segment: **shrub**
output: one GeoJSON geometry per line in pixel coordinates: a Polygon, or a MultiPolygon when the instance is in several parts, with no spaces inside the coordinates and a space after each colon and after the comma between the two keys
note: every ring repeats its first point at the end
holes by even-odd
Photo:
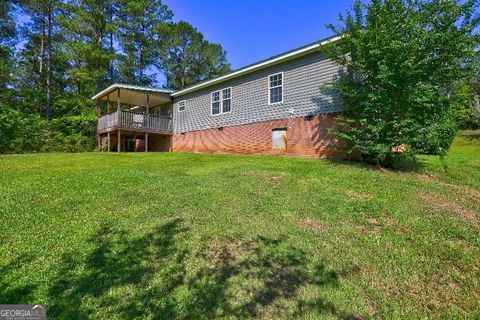
{"type": "Polygon", "coordinates": [[[21,136],[20,128],[22,128],[22,120],[20,112],[1,103],[0,104],[0,153],[14,152],[19,150],[16,147],[21,136]]]}
{"type": "Polygon", "coordinates": [[[453,103],[449,93],[453,84],[467,77],[474,64],[476,38],[472,30],[474,24],[471,13],[475,2],[449,1],[432,1],[378,0],[364,5],[359,1],[355,2],[353,13],[349,13],[346,18],[341,18],[340,25],[330,27],[336,34],[342,36],[341,40],[324,46],[325,54],[344,67],[339,77],[332,85],[341,93],[345,108],[343,116],[339,118],[340,127],[333,131],[345,144],[344,151],[348,153],[359,153],[367,163],[392,166],[395,161],[423,152],[443,154],[449,149],[456,126],[452,119],[453,103]],[[398,146],[407,146],[406,152],[398,152],[398,146]]]}
{"type": "Polygon", "coordinates": [[[419,129],[419,131],[411,143],[412,148],[418,153],[425,154],[438,155],[442,156],[446,154],[455,137],[457,129],[457,126],[453,117],[449,117],[444,119],[442,122],[434,123],[428,126],[419,129]]]}

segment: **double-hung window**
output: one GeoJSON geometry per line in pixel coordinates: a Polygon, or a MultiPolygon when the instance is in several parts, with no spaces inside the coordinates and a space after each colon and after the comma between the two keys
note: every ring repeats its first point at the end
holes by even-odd
{"type": "Polygon", "coordinates": [[[215,115],[220,113],[221,112],[220,107],[220,91],[214,91],[216,92],[212,92],[211,97],[212,111],[212,115],[215,115]]]}
{"type": "Polygon", "coordinates": [[[283,72],[275,74],[269,76],[269,104],[273,104],[282,103],[283,101],[283,72]]]}
{"type": "Polygon", "coordinates": [[[223,113],[227,113],[231,111],[232,107],[232,101],[231,103],[232,97],[231,88],[226,88],[221,90],[215,91],[211,93],[211,114],[213,115],[217,115],[223,113]]]}
{"type": "Polygon", "coordinates": [[[178,103],[178,112],[182,112],[185,111],[186,105],[186,101],[184,100],[180,101],[178,103]]]}
{"type": "Polygon", "coordinates": [[[222,112],[225,113],[230,112],[231,110],[231,88],[227,88],[222,90],[222,112]]]}

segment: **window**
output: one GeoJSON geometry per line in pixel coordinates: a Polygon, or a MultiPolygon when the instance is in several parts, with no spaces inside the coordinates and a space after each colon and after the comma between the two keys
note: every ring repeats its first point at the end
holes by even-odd
{"type": "Polygon", "coordinates": [[[225,113],[230,112],[231,110],[231,88],[227,88],[222,90],[222,112],[225,113]]]}
{"type": "Polygon", "coordinates": [[[184,100],[180,101],[178,103],[178,112],[182,112],[185,111],[186,107],[186,101],[184,100]]]}
{"type": "Polygon", "coordinates": [[[269,104],[283,103],[283,72],[275,74],[269,76],[269,104]]]}
{"type": "Polygon", "coordinates": [[[232,97],[231,88],[226,88],[221,90],[212,92],[211,97],[212,116],[213,115],[217,115],[223,113],[227,113],[231,111],[232,106],[231,97],[232,97]]]}
{"type": "Polygon", "coordinates": [[[214,91],[216,92],[212,92],[211,96],[212,110],[212,115],[215,115],[220,113],[220,91],[214,91]]]}

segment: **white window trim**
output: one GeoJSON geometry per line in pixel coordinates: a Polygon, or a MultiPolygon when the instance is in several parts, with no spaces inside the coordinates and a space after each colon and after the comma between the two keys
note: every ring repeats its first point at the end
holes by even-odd
{"type": "Polygon", "coordinates": [[[267,77],[268,85],[268,99],[269,105],[275,105],[284,103],[284,92],[285,94],[284,86],[285,82],[284,81],[284,72],[279,72],[272,74],[267,77]],[[271,97],[270,90],[274,88],[279,88],[277,87],[282,87],[282,97],[281,101],[272,103],[271,101],[271,97]],[[270,77],[280,74],[282,75],[282,84],[278,86],[271,87],[271,84],[270,77]]]}
{"type": "MultiPolygon", "coordinates": [[[[216,90],[216,91],[212,91],[210,95],[211,95],[211,102],[210,107],[211,115],[214,116],[220,115],[222,113],[221,104],[221,90],[216,90]],[[217,92],[218,92],[219,96],[219,101],[218,99],[219,107],[219,113],[214,114],[213,111],[213,102],[214,104],[213,95],[217,92]]],[[[215,102],[217,102],[216,100],[215,102]]]]}
{"type": "Polygon", "coordinates": [[[231,87],[228,87],[217,90],[211,92],[211,102],[210,107],[211,115],[214,116],[231,113],[233,108],[233,98],[232,100],[233,92],[233,88],[231,87]],[[219,113],[213,114],[213,94],[217,92],[219,92],[219,113]],[[223,111],[223,101],[225,100],[230,100],[230,111],[224,112],[223,111]],[[223,96],[223,90],[228,90],[226,89],[230,89],[230,98],[228,99],[224,99],[223,96]]]}
{"type": "Polygon", "coordinates": [[[178,102],[178,112],[185,112],[186,108],[186,100],[182,100],[178,102]],[[185,109],[181,110],[180,111],[180,107],[182,106],[180,106],[183,102],[183,108],[185,109]]]}

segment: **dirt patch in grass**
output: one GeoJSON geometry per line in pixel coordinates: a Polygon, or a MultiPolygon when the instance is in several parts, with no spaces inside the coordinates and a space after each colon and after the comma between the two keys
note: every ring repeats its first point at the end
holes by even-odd
{"type": "Polygon", "coordinates": [[[327,225],[323,224],[316,220],[309,218],[301,218],[303,219],[298,219],[297,222],[298,224],[301,228],[319,232],[325,232],[329,231],[329,227],[327,225]]]}
{"type": "Polygon", "coordinates": [[[213,265],[216,265],[222,261],[225,261],[225,259],[237,259],[243,255],[253,250],[257,244],[253,241],[242,240],[224,239],[220,239],[222,240],[210,241],[208,248],[208,255],[210,258],[213,265]]]}
{"type": "Polygon", "coordinates": [[[356,229],[363,234],[369,236],[377,235],[381,232],[383,228],[382,224],[379,219],[375,217],[370,217],[372,218],[368,218],[365,220],[366,224],[355,225],[355,229],[356,229]]]}
{"type": "Polygon", "coordinates": [[[277,185],[283,182],[284,177],[287,173],[275,173],[267,171],[251,171],[246,174],[246,175],[254,177],[258,177],[262,179],[264,181],[272,184],[277,185]]]}
{"type": "Polygon", "coordinates": [[[373,198],[374,197],[370,194],[362,192],[352,190],[348,190],[347,189],[346,194],[350,199],[357,200],[365,200],[373,198]]]}
{"type": "Polygon", "coordinates": [[[464,207],[458,203],[452,200],[433,192],[420,192],[420,198],[427,203],[437,209],[447,211],[453,213],[467,223],[475,228],[479,228],[480,226],[477,215],[474,211],[464,207]]]}
{"type": "Polygon", "coordinates": [[[396,233],[404,233],[406,230],[404,226],[399,223],[394,219],[390,217],[387,217],[385,220],[385,224],[396,233]]]}
{"type": "Polygon", "coordinates": [[[367,236],[373,236],[379,234],[387,228],[392,230],[398,234],[407,232],[406,231],[405,227],[399,223],[394,219],[390,217],[381,218],[379,217],[369,217],[364,220],[363,223],[354,225],[354,228],[361,233],[367,236]]]}
{"type": "Polygon", "coordinates": [[[431,175],[421,174],[423,175],[418,175],[418,176],[421,181],[437,185],[444,187],[453,189],[467,196],[472,200],[476,202],[480,202],[480,191],[463,185],[458,185],[444,182],[440,180],[436,177],[431,175]]]}

